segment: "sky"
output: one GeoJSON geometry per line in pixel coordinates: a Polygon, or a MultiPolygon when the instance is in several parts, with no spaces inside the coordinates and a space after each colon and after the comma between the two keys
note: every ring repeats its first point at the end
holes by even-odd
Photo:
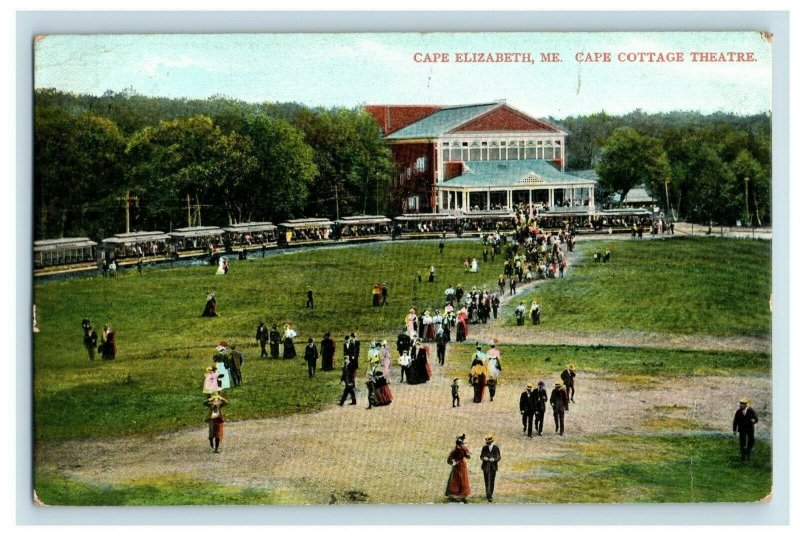
{"type": "Polygon", "coordinates": [[[220,95],[252,102],[298,102],[311,106],[357,106],[367,104],[426,104],[451,105],[506,100],[510,105],[532,115],[558,117],[599,112],[620,114],[639,109],[648,112],[682,110],[712,113],[717,111],[750,114],[770,111],[772,74],[771,45],[758,32],[652,32],[648,33],[449,33],[263,34],[49,35],[37,40],[34,47],[34,87],[97,95],[128,89],[147,96],[202,98],[220,95]],[[534,62],[501,63],[457,62],[456,53],[516,52],[529,53],[534,62]],[[683,52],[682,62],[619,62],[619,54],[683,52]],[[751,53],[753,61],[693,62],[692,51],[721,53],[734,52],[751,53]],[[577,61],[576,54],[609,52],[610,62],[577,61]],[[448,61],[414,61],[434,53],[448,53],[448,61]],[[561,62],[540,62],[541,53],[558,53],[561,62]]]}

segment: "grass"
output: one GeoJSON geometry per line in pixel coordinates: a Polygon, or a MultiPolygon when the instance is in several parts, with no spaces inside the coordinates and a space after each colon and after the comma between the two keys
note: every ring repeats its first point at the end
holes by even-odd
{"type": "Polygon", "coordinates": [[[81,482],[50,472],[36,475],[35,487],[38,496],[45,504],[67,506],[120,506],[224,505],[296,504],[301,501],[284,491],[280,493],[267,489],[226,486],[184,478],[178,475],[162,475],[151,481],[137,481],[116,485],[108,485],[92,482],[81,482]]]}
{"type": "Polygon", "coordinates": [[[654,503],[717,502],[749,502],[761,500],[770,493],[772,483],[771,444],[757,440],[750,462],[742,463],[738,457],[738,440],[731,436],[717,435],[661,434],[657,435],[610,435],[593,437],[592,441],[578,445],[570,457],[524,462],[513,469],[527,472],[530,476],[514,483],[515,488],[523,490],[515,498],[518,502],[581,503],[634,502],[654,503]]]}
{"type": "MultiPolygon", "coordinates": [[[[500,346],[504,380],[519,381],[550,377],[557,378],[568,364],[575,364],[578,377],[583,373],[613,374],[612,379],[645,386],[650,382],[661,382],[677,377],[691,376],[768,375],[771,370],[771,355],[766,353],[682,350],[667,348],[586,347],[580,346],[546,346],[526,345],[504,346],[501,341],[500,346]]],[[[448,359],[463,362],[465,371],[475,350],[471,345],[455,345],[448,359]]]]}
{"type": "Polygon", "coordinates": [[[441,302],[447,284],[480,285],[494,278],[486,273],[463,273],[463,258],[483,251],[477,241],[448,242],[443,255],[438,254],[437,242],[374,244],[351,248],[304,251],[243,262],[233,260],[228,276],[215,276],[215,266],[193,266],[124,272],[115,279],[89,277],[60,281],[37,282],[34,291],[40,332],[34,338],[34,405],[35,439],[57,440],[153,433],[201,424],[203,416],[201,388],[204,371],[222,338],[245,352],[244,385],[231,391],[228,415],[231,420],[276,416],[315,410],[333,401],[340,392],[338,372],[319,373],[310,390],[303,357],[290,361],[260,360],[254,336],[258,322],[294,322],[299,335],[296,344],[300,353],[308,335],[319,341],[324,331],[331,331],[337,342],[337,363],[341,361],[343,336],[355,330],[366,346],[370,337],[395,338],[412,303],[424,306],[441,302]],[[98,329],[107,321],[117,333],[119,356],[115,362],[89,361],[83,347],[80,321],[89,317],[98,329]],[[389,306],[376,308],[371,307],[371,288],[375,281],[388,282],[389,306]],[[200,318],[209,290],[218,291],[220,318],[200,318]],[[315,290],[315,310],[305,309],[307,284],[315,290]],[[435,262],[438,282],[427,284],[427,270],[435,262]],[[422,283],[413,284],[417,270],[424,274],[422,283]]]}
{"type": "MultiPolygon", "coordinates": [[[[567,331],[592,332],[628,330],[671,334],[732,335],[769,338],[771,330],[771,314],[769,306],[771,287],[771,243],[767,241],[688,237],[661,241],[639,241],[579,242],[576,247],[582,254],[582,262],[569,268],[569,277],[552,281],[538,287],[533,294],[513,300],[514,307],[522,300],[527,306],[535,295],[542,305],[542,326],[567,331]],[[608,246],[612,252],[610,263],[596,263],[591,259],[595,249],[605,251],[608,246]]],[[[512,306],[505,315],[504,322],[510,325],[515,323],[512,306]]]]}

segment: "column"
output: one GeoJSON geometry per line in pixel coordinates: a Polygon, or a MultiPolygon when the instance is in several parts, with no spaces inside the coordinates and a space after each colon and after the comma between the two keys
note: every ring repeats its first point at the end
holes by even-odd
{"type": "Polygon", "coordinates": [[[548,203],[551,210],[553,209],[554,203],[554,189],[549,187],[548,192],[548,203]]]}
{"type": "Polygon", "coordinates": [[[490,204],[491,199],[490,194],[491,194],[490,190],[487,190],[487,196],[486,211],[491,210],[491,202],[490,204]]]}
{"type": "Polygon", "coordinates": [[[512,206],[512,192],[509,188],[509,190],[507,190],[507,196],[506,207],[510,210],[512,206]]]}

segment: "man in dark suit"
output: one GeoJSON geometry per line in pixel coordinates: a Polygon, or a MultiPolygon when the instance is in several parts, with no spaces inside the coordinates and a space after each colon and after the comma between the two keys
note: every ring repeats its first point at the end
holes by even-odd
{"type": "Polygon", "coordinates": [[[444,365],[446,349],[446,345],[447,343],[445,338],[444,330],[440,327],[435,336],[436,345],[437,353],[437,357],[439,365],[444,365]]]}
{"type": "Polygon", "coordinates": [[[739,432],[741,460],[744,461],[749,460],[754,443],[754,425],[759,421],[755,411],[749,405],[749,400],[743,398],[739,403],[739,408],[735,414],[733,422],[733,433],[739,432]]]}
{"type": "Polygon", "coordinates": [[[523,428],[523,432],[527,433],[528,437],[532,437],[533,425],[533,420],[535,409],[535,396],[533,392],[533,383],[528,383],[525,391],[522,392],[520,396],[519,407],[520,413],[522,416],[523,428]]]}
{"type": "Polygon", "coordinates": [[[341,378],[341,382],[344,382],[345,386],[339,405],[342,406],[349,395],[351,399],[350,405],[356,405],[355,384],[355,379],[356,369],[354,365],[354,361],[348,357],[346,357],[341,378]]]}
{"type": "Polygon", "coordinates": [[[562,382],[558,381],[554,383],[554,388],[551,393],[549,401],[553,409],[556,429],[556,432],[563,436],[564,433],[564,426],[565,412],[568,411],[569,400],[566,388],[562,384],[562,382]]]}
{"type": "Polygon", "coordinates": [[[350,338],[352,357],[354,360],[354,365],[355,369],[359,369],[360,346],[360,342],[357,338],[354,332],[350,334],[350,338]]]}
{"type": "Polygon", "coordinates": [[[305,355],[304,359],[307,361],[308,369],[308,374],[310,379],[315,376],[317,361],[319,356],[318,349],[314,342],[313,338],[309,338],[308,344],[305,349],[305,355]]]}
{"type": "Polygon", "coordinates": [[[269,331],[264,322],[260,322],[256,334],[256,340],[259,342],[261,350],[260,358],[267,358],[266,345],[270,339],[269,335],[269,331]]]}
{"type": "Polygon", "coordinates": [[[269,332],[269,342],[271,358],[276,359],[280,358],[280,334],[277,328],[277,324],[273,324],[272,328],[269,332]]]}
{"type": "Polygon", "coordinates": [[[498,468],[498,463],[501,458],[500,450],[498,446],[494,444],[494,435],[489,435],[485,437],[485,444],[482,449],[481,454],[482,466],[481,466],[484,476],[486,495],[488,502],[493,502],[493,496],[495,479],[498,468]]]}
{"type": "Polygon", "coordinates": [[[544,417],[548,401],[548,395],[545,386],[544,381],[539,380],[537,388],[534,392],[534,426],[537,431],[538,435],[542,436],[544,417]]]}
{"type": "Polygon", "coordinates": [[[575,386],[575,379],[576,375],[575,368],[574,364],[570,364],[561,374],[560,376],[565,387],[568,395],[571,402],[574,402],[575,386]]]}

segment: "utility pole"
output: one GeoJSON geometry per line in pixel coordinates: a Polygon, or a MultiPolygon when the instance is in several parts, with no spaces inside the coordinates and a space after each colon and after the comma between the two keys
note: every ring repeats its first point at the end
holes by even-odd
{"type": "Polygon", "coordinates": [[[667,205],[667,213],[668,217],[671,214],[668,188],[669,178],[665,176],[665,190],[667,205]]]}
{"type": "Polygon", "coordinates": [[[744,176],[745,188],[745,195],[746,217],[749,224],[752,224],[749,211],[749,198],[748,185],[750,178],[746,176],[745,178],[744,176]]]}
{"type": "Polygon", "coordinates": [[[339,211],[338,192],[338,184],[335,184],[335,192],[336,212],[336,219],[338,222],[339,218],[339,211]]]}
{"type": "Polygon", "coordinates": [[[130,234],[130,209],[132,205],[138,207],[138,197],[133,195],[129,189],[124,197],[123,197],[117,199],[125,203],[126,225],[125,232],[130,234]]]}

